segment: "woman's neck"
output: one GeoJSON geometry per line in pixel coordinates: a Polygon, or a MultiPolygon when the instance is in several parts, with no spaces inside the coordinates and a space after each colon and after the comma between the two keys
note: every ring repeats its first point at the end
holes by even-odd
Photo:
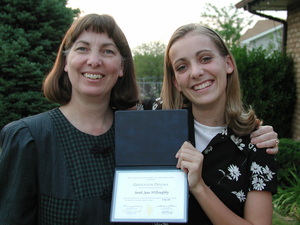
{"type": "Polygon", "coordinates": [[[192,112],[195,120],[200,123],[204,125],[213,127],[220,126],[225,126],[225,107],[221,106],[216,107],[216,106],[209,108],[211,107],[202,107],[192,105],[192,112]]]}
{"type": "Polygon", "coordinates": [[[60,107],[61,111],[71,124],[79,130],[86,133],[97,136],[104,133],[109,130],[113,122],[113,110],[109,107],[108,103],[102,103],[100,102],[96,104],[92,103],[82,103],[79,101],[71,101],[65,105],[60,107]]]}

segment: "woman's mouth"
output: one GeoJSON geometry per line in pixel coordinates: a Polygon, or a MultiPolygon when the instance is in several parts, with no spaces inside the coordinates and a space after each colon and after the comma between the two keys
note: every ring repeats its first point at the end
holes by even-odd
{"type": "Polygon", "coordinates": [[[212,85],[213,82],[210,80],[211,81],[207,81],[198,85],[193,86],[193,90],[197,91],[205,88],[212,85]]]}
{"type": "Polygon", "coordinates": [[[84,73],[83,76],[90,79],[97,80],[95,79],[100,79],[104,77],[103,75],[97,74],[84,73]]]}

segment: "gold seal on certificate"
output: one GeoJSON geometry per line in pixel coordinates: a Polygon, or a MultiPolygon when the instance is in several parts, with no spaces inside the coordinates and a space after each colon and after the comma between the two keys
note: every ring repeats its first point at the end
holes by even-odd
{"type": "Polygon", "coordinates": [[[187,223],[188,193],[187,175],[181,170],[176,168],[177,159],[174,156],[184,141],[188,140],[188,123],[186,110],[161,110],[157,111],[117,111],[115,115],[115,135],[116,164],[111,212],[111,222],[162,222],[187,223]]]}

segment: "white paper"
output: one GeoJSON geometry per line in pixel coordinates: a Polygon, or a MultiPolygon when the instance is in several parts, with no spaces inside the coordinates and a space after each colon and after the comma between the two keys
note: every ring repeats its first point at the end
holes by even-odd
{"type": "Polygon", "coordinates": [[[162,170],[117,170],[115,174],[115,178],[113,198],[112,206],[111,219],[114,222],[120,221],[127,222],[129,221],[134,222],[187,222],[187,201],[188,191],[186,174],[182,170],[176,169],[164,169],[162,170]]]}

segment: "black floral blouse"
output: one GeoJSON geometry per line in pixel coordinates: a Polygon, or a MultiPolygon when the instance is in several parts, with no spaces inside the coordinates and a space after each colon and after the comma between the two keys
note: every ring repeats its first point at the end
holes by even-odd
{"type": "MultiPolygon", "coordinates": [[[[225,205],[239,216],[243,217],[244,206],[248,192],[253,190],[260,191],[269,191],[273,194],[275,194],[277,190],[277,166],[273,156],[266,153],[265,149],[258,149],[255,145],[251,144],[249,135],[242,137],[237,137],[230,128],[225,128],[222,132],[216,135],[210,142],[204,151],[203,173],[202,175],[205,182],[225,205]]],[[[201,208],[198,203],[192,195],[190,195],[189,202],[189,217],[188,224],[198,225],[207,224],[212,224],[201,208]]]]}
{"type": "MultiPolygon", "coordinates": [[[[205,182],[225,205],[239,216],[243,217],[244,207],[248,191],[268,191],[274,194],[277,192],[277,165],[273,155],[266,153],[266,149],[259,149],[250,142],[250,135],[240,137],[236,136],[230,128],[225,128],[212,139],[203,152],[204,156],[202,175],[205,182]]],[[[201,225],[212,224],[192,194],[191,193],[189,198],[188,221],[188,225],[201,225]]],[[[189,126],[190,142],[195,144],[194,127],[194,120],[190,111],[189,126]]],[[[159,98],[153,101],[145,103],[146,109],[160,109],[161,102],[159,98]]]]}

